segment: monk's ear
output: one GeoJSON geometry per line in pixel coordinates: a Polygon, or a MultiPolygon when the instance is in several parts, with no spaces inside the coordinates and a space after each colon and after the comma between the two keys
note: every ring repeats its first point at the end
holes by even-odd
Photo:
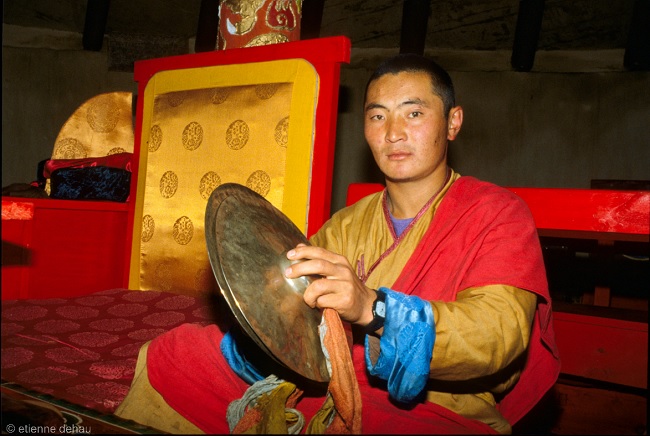
{"type": "Polygon", "coordinates": [[[449,113],[448,122],[448,128],[447,139],[451,141],[454,140],[460,131],[462,125],[463,119],[463,110],[461,106],[456,106],[451,109],[449,113]]]}

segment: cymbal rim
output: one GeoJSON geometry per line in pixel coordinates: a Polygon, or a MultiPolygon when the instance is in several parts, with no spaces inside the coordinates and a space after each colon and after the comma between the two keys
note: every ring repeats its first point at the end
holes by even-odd
{"type": "Polygon", "coordinates": [[[214,190],[206,205],[205,231],[210,263],[221,292],[235,318],[245,332],[266,354],[284,366],[311,380],[319,382],[330,381],[318,331],[321,315],[320,310],[308,308],[301,295],[309,284],[309,278],[287,279],[284,275],[284,269],[287,265],[286,252],[300,243],[310,244],[302,232],[279,210],[257,193],[241,185],[235,184],[225,184],[214,190]]]}

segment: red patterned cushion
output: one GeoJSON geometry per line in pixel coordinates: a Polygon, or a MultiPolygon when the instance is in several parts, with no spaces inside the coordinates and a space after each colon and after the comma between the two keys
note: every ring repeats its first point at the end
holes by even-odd
{"type": "Polygon", "coordinates": [[[79,297],[66,299],[24,300],[2,301],[2,382],[15,382],[27,388],[105,413],[112,413],[126,396],[133,377],[139,349],[147,341],[183,323],[206,325],[212,323],[211,314],[207,301],[200,298],[155,291],[135,291],[116,289],[79,297]]]}

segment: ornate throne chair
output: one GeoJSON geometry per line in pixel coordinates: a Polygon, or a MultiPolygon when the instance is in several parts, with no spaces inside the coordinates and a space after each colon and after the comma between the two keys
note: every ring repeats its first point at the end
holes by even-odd
{"type": "Polygon", "coordinates": [[[205,207],[212,190],[222,183],[235,182],[249,187],[268,199],[308,235],[316,231],[329,216],[338,89],[339,65],[349,60],[349,41],[342,37],[336,37],[249,48],[219,51],[138,62],[135,67],[135,79],[139,83],[135,133],[137,172],[132,189],[137,195],[130,209],[129,222],[132,226],[127,283],[130,289],[155,289],[191,295],[215,289],[216,285],[208,260],[203,225],[205,207]]]}

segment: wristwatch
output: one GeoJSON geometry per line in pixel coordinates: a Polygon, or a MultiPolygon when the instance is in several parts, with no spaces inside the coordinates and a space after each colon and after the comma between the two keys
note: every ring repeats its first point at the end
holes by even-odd
{"type": "Polygon", "coordinates": [[[384,291],[378,290],[376,291],[377,297],[373,304],[372,309],[373,317],[372,321],[363,328],[366,333],[372,333],[378,330],[384,326],[385,319],[386,313],[386,303],[385,305],[386,294],[384,291]]]}

